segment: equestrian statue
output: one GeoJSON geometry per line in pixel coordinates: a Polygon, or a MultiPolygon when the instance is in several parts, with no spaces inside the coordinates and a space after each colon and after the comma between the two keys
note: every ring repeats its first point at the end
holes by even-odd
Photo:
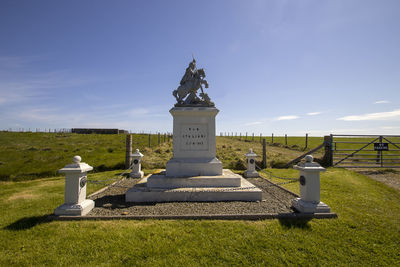
{"type": "Polygon", "coordinates": [[[173,96],[176,98],[177,102],[174,106],[214,106],[214,104],[210,99],[207,93],[204,93],[203,86],[208,89],[208,82],[204,79],[206,76],[204,69],[197,69],[196,64],[196,60],[193,58],[186,70],[180,82],[180,86],[175,90],[173,92],[173,96]],[[201,92],[197,97],[197,92],[200,88],[201,92]]]}

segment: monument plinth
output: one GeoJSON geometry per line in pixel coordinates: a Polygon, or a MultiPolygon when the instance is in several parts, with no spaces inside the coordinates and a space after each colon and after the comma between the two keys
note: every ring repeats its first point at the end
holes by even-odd
{"type": "Polygon", "coordinates": [[[203,176],[201,175],[215,176],[222,175],[222,162],[216,158],[215,118],[219,111],[216,107],[173,107],[170,111],[173,117],[173,158],[166,164],[166,176],[168,177],[203,176]]]}
{"type": "Polygon", "coordinates": [[[292,168],[299,170],[300,180],[300,198],[295,198],[292,202],[292,206],[298,211],[304,213],[330,213],[330,207],[324,203],[320,201],[320,172],[326,171],[326,169],[320,166],[317,162],[313,162],[313,157],[310,155],[305,156],[306,162],[297,164],[292,168]]]}
{"type": "Polygon", "coordinates": [[[222,162],[216,158],[216,127],[215,118],[219,111],[214,104],[203,90],[202,85],[208,88],[204,69],[197,69],[194,58],[186,70],[178,88],[173,93],[178,103],[169,111],[173,117],[173,156],[167,163],[165,171],[145,177],[137,184],[126,192],[125,197],[127,202],[162,202],[185,201],[260,201],[262,197],[262,191],[240,176],[227,169],[222,169],[222,162]],[[197,91],[201,88],[201,93],[197,97],[197,91]]]}
{"type": "Polygon", "coordinates": [[[73,163],[67,165],[63,168],[59,170],[60,173],[64,173],[66,175],[65,180],[65,200],[63,204],[56,208],[54,212],[55,215],[74,216],[83,216],[90,212],[94,208],[95,204],[93,200],[86,199],[87,172],[93,170],[93,167],[81,161],[81,157],[76,155],[73,159],[73,163]]]}

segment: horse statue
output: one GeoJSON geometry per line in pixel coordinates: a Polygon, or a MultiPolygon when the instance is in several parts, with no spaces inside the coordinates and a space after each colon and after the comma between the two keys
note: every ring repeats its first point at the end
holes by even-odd
{"type": "Polygon", "coordinates": [[[207,104],[213,103],[209,101],[209,100],[208,95],[204,93],[202,85],[208,88],[208,82],[204,79],[206,75],[204,69],[196,69],[191,79],[187,80],[182,84],[175,90],[173,91],[173,95],[176,99],[178,105],[185,105],[196,104],[204,102],[207,104]],[[202,93],[201,95],[203,99],[198,98],[196,94],[200,88],[202,93]],[[187,96],[188,96],[184,101],[183,99],[187,96]],[[207,99],[208,101],[204,101],[207,99]]]}

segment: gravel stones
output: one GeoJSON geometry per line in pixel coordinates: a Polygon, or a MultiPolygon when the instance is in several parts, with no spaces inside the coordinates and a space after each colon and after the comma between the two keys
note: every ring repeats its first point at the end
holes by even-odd
{"type": "Polygon", "coordinates": [[[297,195],[281,188],[263,178],[248,178],[247,180],[259,188],[263,191],[262,201],[254,202],[243,202],[239,201],[223,202],[178,202],[156,203],[131,203],[125,202],[125,192],[136,184],[140,179],[124,179],[118,182],[97,194],[88,197],[95,201],[95,208],[86,217],[97,216],[120,216],[129,215],[144,216],[148,215],[152,216],[165,215],[211,215],[215,214],[224,215],[268,214],[288,213],[292,213],[291,202],[297,195]]]}

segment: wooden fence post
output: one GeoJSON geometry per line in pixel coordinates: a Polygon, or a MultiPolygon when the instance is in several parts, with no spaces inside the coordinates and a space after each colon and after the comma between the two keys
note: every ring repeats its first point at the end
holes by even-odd
{"type": "Polygon", "coordinates": [[[332,135],[328,136],[324,136],[324,143],[325,153],[323,159],[324,162],[327,167],[333,166],[333,162],[332,145],[332,135]]]}
{"type": "Polygon", "coordinates": [[[263,141],[262,146],[263,144],[263,149],[262,154],[263,152],[262,159],[262,164],[263,168],[266,168],[267,167],[266,152],[266,140],[264,137],[263,141]]]}
{"type": "Polygon", "coordinates": [[[125,165],[125,169],[131,168],[130,167],[132,163],[132,136],[131,134],[127,134],[126,137],[126,152],[125,165]]]}
{"type": "Polygon", "coordinates": [[[148,137],[148,147],[151,148],[151,134],[149,134],[148,137]]]}
{"type": "Polygon", "coordinates": [[[308,133],[306,133],[305,142],[305,149],[307,149],[308,145],[308,133]]]}
{"type": "Polygon", "coordinates": [[[254,132],[252,135],[252,140],[254,143],[254,132]]]}
{"type": "Polygon", "coordinates": [[[285,134],[285,144],[287,147],[287,134],[285,134]]]}
{"type": "Polygon", "coordinates": [[[271,142],[273,145],[274,141],[274,134],[272,132],[272,138],[271,142]]]}
{"type": "Polygon", "coordinates": [[[248,133],[246,131],[246,139],[244,140],[247,140],[248,133]]]}

